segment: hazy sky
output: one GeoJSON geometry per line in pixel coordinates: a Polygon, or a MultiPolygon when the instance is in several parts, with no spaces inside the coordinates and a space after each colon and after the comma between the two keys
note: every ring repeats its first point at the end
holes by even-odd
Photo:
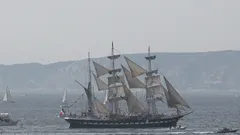
{"type": "Polygon", "coordinates": [[[91,51],[93,57],[98,57],[110,54],[111,48],[111,42],[114,41],[115,47],[121,53],[138,53],[147,51],[147,46],[151,45],[153,52],[181,52],[198,51],[221,50],[233,50],[240,49],[240,15],[239,0],[143,0],[48,0],[0,0],[0,64],[6,64],[32,62],[46,63],[60,61],[81,59],[86,57],[89,50],[91,51]]]}

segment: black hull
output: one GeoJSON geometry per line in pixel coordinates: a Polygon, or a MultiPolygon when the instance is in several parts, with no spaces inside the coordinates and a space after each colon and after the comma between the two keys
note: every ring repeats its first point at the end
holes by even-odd
{"type": "Polygon", "coordinates": [[[162,118],[158,118],[152,119],[146,120],[148,119],[142,120],[144,119],[140,120],[89,120],[78,118],[70,118],[66,117],[65,120],[70,124],[69,128],[163,128],[174,127],[176,126],[179,119],[183,117],[184,116],[172,116],[174,117],[162,118]]]}
{"type": "Polygon", "coordinates": [[[238,131],[239,130],[232,130],[228,131],[219,131],[216,133],[234,133],[238,131]]]}

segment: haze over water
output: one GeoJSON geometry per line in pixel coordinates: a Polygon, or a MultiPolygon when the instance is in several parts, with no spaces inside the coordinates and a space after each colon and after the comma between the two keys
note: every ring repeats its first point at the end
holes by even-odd
{"type": "MultiPolygon", "coordinates": [[[[206,133],[211,134],[219,128],[223,127],[240,128],[240,112],[239,107],[240,109],[239,101],[240,103],[240,98],[236,96],[237,92],[230,92],[227,91],[223,92],[219,92],[215,94],[208,92],[197,92],[181,93],[190,105],[195,112],[194,113],[183,118],[178,124],[189,127],[185,130],[180,131],[174,130],[155,128],[145,129],[68,129],[68,123],[63,120],[57,117],[59,113],[60,109],[62,94],[55,94],[45,93],[44,95],[41,93],[30,93],[27,95],[22,95],[16,94],[12,91],[12,95],[16,102],[15,104],[10,104],[0,103],[0,112],[10,112],[13,119],[19,119],[20,123],[15,127],[0,127],[0,133],[5,134],[31,134],[35,135],[40,134],[84,134],[140,134],[184,134],[188,135],[195,134],[204,134],[206,133]]],[[[81,94],[79,91],[79,94],[69,92],[68,98],[70,103],[76,100],[81,94]]],[[[74,106],[72,110],[80,112],[80,107],[86,103],[84,100],[79,100],[79,102],[74,106]]]]}

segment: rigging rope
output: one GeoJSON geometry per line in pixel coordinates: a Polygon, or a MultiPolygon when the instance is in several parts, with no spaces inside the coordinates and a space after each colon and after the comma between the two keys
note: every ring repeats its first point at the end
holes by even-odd
{"type": "Polygon", "coordinates": [[[71,107],[79,101],[85,94],[84,93],[78,98],[77,99],[77,100],[72,103],[69,107],[71,107]]]}

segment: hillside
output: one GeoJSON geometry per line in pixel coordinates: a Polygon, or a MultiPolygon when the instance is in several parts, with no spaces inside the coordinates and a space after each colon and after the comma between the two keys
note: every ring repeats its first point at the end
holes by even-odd
{"type": "MultiPolygon", "coordinates": [[[[157,59],[153,62],[154,68],[158,67],[163,74],[171,81],[176,88],[181,90],[196,89],[240,89],[240,83],[239,85],[240,75],[240,63],[238,58],[240,58],[240,51],[220,51],[216,52],[194,53],[156,53],[157,59]]],[[[76,79],[86,84],[85,78],[87,77],[86,72],[86,68],[87,60],[81,60],[79,61],[75,61],[61,62],[44,65],[36,63],[26,64],[4,65],[0,65],[0,86],[3,90],[7,85],[12,89],[34,89],[43,88],[50,89],[53,91],[57,89],[68,88],[76,89],[80,87],[73,81],[76,79]]],[[[127,56],[141,65],[147,68],[147,62],[144,57],[147,54],[129,54],[127,56]]],[[[93,59],[97,62],[105,66],[110,67],[110,61],[105,58],[101,58],[93,59]]],[[[126,65],[124,60],[122,57],[119,61],[119,63],[123,63],[126,65]]]]}

